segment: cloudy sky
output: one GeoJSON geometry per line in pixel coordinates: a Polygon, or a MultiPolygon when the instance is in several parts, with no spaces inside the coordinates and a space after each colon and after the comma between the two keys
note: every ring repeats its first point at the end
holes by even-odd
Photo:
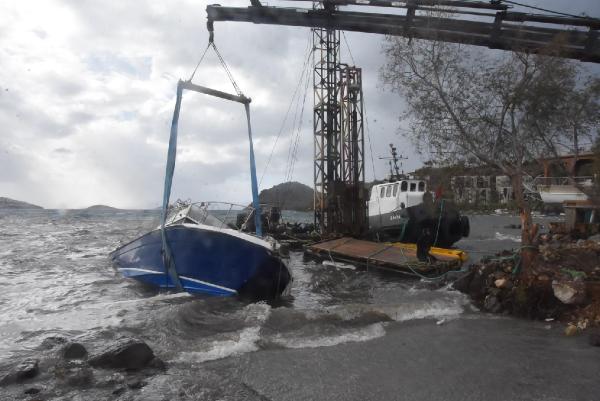
{"type": "MultiPolygon", "coordinates": [[[[5,1],[0,3],[0,195],[30,202],[49,208],[77,208],[99,203],[125,208],[158,207],[162,194],[165,160],[177,80],[189,77],[209,39],[205,25],[205,6],[215,1],[185,0],[161,1],[39,0],[5,1]]],[[[310,34],[307,29],[235,23],[217,23],[216,42],[244,93],[252,98],[253,125],[259,177],[263,171],[301,75],[310,34]]],[[[189,93],[184,96],[180,125],[180,143],[173,198],[246,202],[250,197],[245,116],[240,105],[189,93]]],[[[383,178],[386,165],[376,158],[386,155],[388,144],[393,141],[410,159],[404,163],[407,170],[417,168],[423,162],[399,133],[398,117],[403,108],[401,96],[384,91],[378,77],[379,69],[384,61],[381,51],[382,36],[348,32],[347,38],[357,65],[363,68],[364,94],[377,178],[383,178]]],[[[303,117],[293,107],[260,188],[266,188],[283,181],[287,171],[289,148],[301,119],[297,158],[291,179],[312,185],[312,96],[309,85],[303,117]],[[296,131],[292,130],[293,117],[297,114],[296,131]]],[[[196,73],[194,82],[230,92],[231,88],[213,53],[209,54],[196,73]]],[[[577,14],[583,12],[600,17],[599,0],[543,1],[522,0],[527,3],[577,14]]],[[[374,177],[367,141],[367,179],[374,177]]],[[[249,1],[221,1],[225,5],[247,5],[249,1]]],[[[343,43],[343,60],[351,61],[343,43]]],[[[305,88],[302,84],[297,95],[302,100],[305,88]]]]}

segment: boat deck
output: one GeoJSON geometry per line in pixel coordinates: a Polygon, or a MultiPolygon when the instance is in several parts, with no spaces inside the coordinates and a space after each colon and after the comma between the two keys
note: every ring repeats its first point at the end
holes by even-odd
{"type": "Polygon", "coordinates": [[[416,245],[399,243],[381,243],[356,239],[348,237],[343,237],[336,239],[320,242],[307,247],[305,251],[309,256],[349,263],[395,271],[412,276],[435,276],[453,270],[459,269],[467,258],[465,251],[439,248],[431,248],[430,253],[436,260],[432,262],[422,262],[417,259],[416,252],[416,245]]]}

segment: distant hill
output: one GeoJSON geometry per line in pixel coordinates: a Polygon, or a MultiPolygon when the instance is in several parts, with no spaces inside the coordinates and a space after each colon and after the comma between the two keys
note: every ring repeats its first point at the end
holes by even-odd
{"type": "Polygon", "coordinates": [[[0,209],[43,209],[43,207],[42,207],[21,201],[10,199],[11,198],[0,197],[0,209]]]}
{"type": "Polygon", "coordinates": [[[86,208],[83,210],[90,211],[116,211],[120,209],[104,205],[93,205],[91,206],[86,208]]]}
{"type": "Polygon", "coordinates": [[[283,209],[288,210],[306,211],[313,210],[314,199],[313,201],[314,192],[313,189],[308,186],[298,182],[288,182],[279,184],[269,189],[261,190],[259,197],[261,203],[266,203],[276,205],[283,209]]]}

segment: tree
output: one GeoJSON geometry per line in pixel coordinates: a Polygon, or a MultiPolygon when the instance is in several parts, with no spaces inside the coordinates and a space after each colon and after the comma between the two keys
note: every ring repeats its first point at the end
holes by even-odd
{"type": "MultiPolygon", "coordinates": [[[[523,271],[527,270],[534,252],[533,245],[538,228],[532,223],[531,211],[524,189],[524,177],[528,175],[528,170],[541,157],[560,154],[560,144],[568,142],[572,137],[572,132],[566,128],[568,120],[572,120],[573,102],[585,87],[597,84],[580,80],[579,66],[574,63],[551,55],[536,55],[514,52],[487,52],[475,50],[467,46],[434,41],[425,41],[388,37],[385,42],[384,49],[387,61],[381,72],[382,81],[406,99],[408,107],[403,117],[410,121],[410,135],[419,149],[433,153],[440,162],[472,161],[494,167],[510,177],[522,225],[522,255],[523,271]]],[[[579,120],[594,121],[593,107],[579,107],[579,120]]],[[[593,123],[578,125],[579,134],[592,130],[593,123]]]]}

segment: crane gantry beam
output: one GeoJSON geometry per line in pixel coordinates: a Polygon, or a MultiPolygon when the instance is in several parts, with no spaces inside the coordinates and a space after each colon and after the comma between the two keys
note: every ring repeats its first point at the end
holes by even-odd
{"type": "MultiPolygon", "coordinates": [[[[441,2],[429,0],[390,1],[376,0],[329,0],[324,3],[331,4],[385,6],[407,9],[405,15],[389,13],[353,11],[344,11],[331,7],[320,9],[298,8],[288,8],[262,5],[258,0],[253,0],[250,7],[226,7],[218,5],[207,5],[208,28],[212,33],[214,21],[236,21],[263,24],[295,26],[373,33],[466,44],[506,50],[525,51],[535,53],[542,52],[553,44],[559,52],[552,52],[562,57],[591,62],[600,63],[600,20],[591,18],[572,18],[514,12],[508,11],[504,5],[493,2],[489,6],[497,5],[502,7],[486,7],[496,13],[478,14],[477,19],[492,18],[491,22],[457,17],[471,13],[458,3],[470,2],[442,1],[443,5],[456,4],[453,8],[443,10],[449,15],[443,17],[427,14],[417,14],[418,10],[431,10],[432,5],[441,2]]],[[[471,4],[489,4],[482,2],[475,2],[471,4]]]]}

